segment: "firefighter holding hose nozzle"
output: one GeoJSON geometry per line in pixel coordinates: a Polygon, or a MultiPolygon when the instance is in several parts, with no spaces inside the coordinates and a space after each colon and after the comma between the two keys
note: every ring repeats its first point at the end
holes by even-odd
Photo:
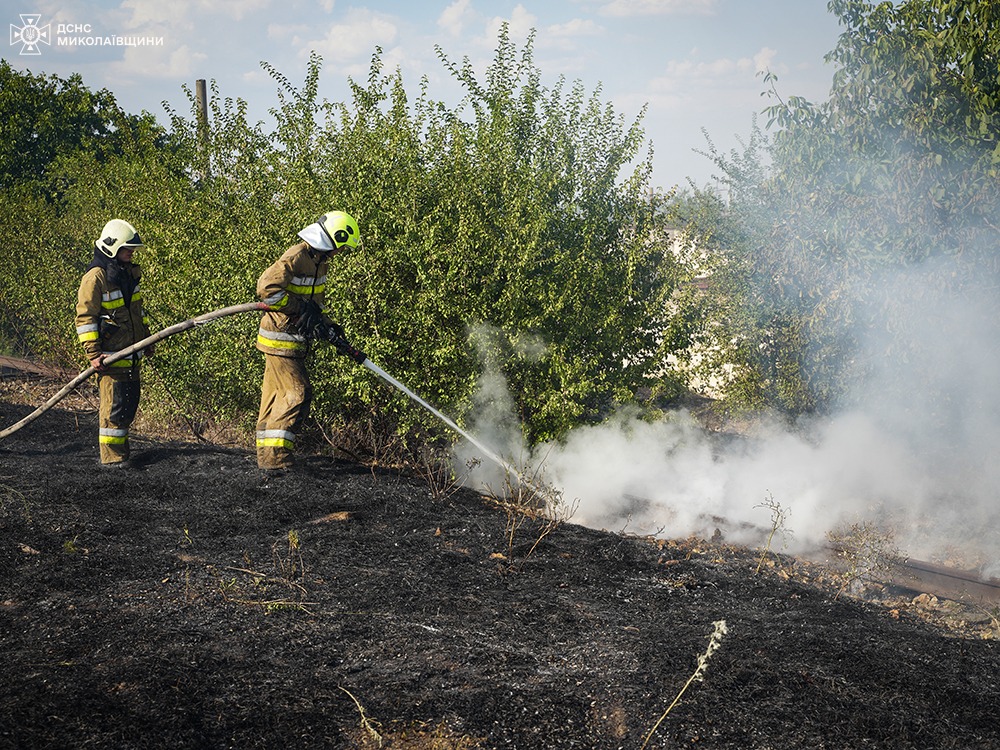
{"type": "Polygon", "coordinates": [[[302,242],[292,246],[259,277],[256,294],[268,307],[260,322],[256,346],[266,357],[256,435],[257,465],[265,477],[281,475],[292,466],[296,435],[307,417],[312,397],[312,389],[305,361],[311,339],[325,340],[334,344],[340,352],[362,364],[367,357],[349,343],[342,328],[323,314],[324,292],[331,257],[358,248],[360,233],[356,219],[342,211],[331,211],[297,233],[302,242]]]}

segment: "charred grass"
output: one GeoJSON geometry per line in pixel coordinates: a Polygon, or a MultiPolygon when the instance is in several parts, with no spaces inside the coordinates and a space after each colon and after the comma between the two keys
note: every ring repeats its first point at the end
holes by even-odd
{"type": "MultiPolygon", "coordinates": [[[[699,539],[650,539],[584,528],[533,507],[425,481],[419,473],[385,469],[325,455],[306,457],[289,477],[261,482],[248,450],[147,436],[138,441],[135,472],[98,472],[93,412],[58,410],[0,444],[0,660],[0,747],[9,748],[536,748],[825,748],[999,748],[1000,660],[996,642],[970,626],[947,628],[910,597],[871,602],[844,591],[836,571],[783,556],[699,539]],[[725,620],[725,637],[695,681],[713,627],[725,620]]],[[[25,415],[27,406],[0,405],[4,425],[25,415]]],[[[989,610],[977,627],[990,628],[989,610]]]]}

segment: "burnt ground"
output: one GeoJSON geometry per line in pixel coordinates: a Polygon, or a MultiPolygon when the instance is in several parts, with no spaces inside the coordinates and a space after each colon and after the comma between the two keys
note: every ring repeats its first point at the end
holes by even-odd
{"type": "MultiPolygon", "coordinates": [[[[1000,651],[996,641],[943,628],[921,617],[915,606],[892,606],[840,596],[790,558],[755,574],[758,552],[694,539],[657,542],[565,523],[553,528],[524,517],[509,542],[509,514],[471,490],[436,499],[420,478],[319,455],[307,458],[296,474],[262,484],[246,449],[140,437],[134,447],[139,467],[130,473],[96,470],[95,411],[53,410],[0,445],[0,748],[373,748],[466,748],[638,748],[693,673],[718,619],[729,626],[701,681],[692,683],[649,740],[651,748],[1000,748],[1000,651]]],[[[31,409],[0,403],[0,426],[10,425],[31,409]]]]}

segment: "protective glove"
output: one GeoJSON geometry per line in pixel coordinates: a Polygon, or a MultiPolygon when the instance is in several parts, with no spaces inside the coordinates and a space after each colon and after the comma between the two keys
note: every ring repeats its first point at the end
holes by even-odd
{"type": "Polygon", "coordinates": [[[347,342],[346,332],[342,326],[334,322],[330,321],[328,324],[327,338],[332,342],[336,339],[341,339],[347,342]]]}
{"type": "Polygon", "coordinates": [[[296,322],[296,326],[300,333],[310,339],[315,339],[324,338],[326,334],[326,329],[329,324],[324,318],[320,305],[312,299],[302,300],[301,311],[296,322]]]}
{"type": "Polygon", "coordinates": [[[346,337],[346,333],[342,327],[335,323],[330,323],[327,329],[327,340],[334,345],[339,353],[349,357],[354,360],[357,364],[362,364],[367,358],[366,354],[353,346],[346,337]]]}

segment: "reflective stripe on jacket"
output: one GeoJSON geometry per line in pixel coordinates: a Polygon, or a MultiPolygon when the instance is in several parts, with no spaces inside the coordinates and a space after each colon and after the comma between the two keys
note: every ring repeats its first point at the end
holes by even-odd
{"type": "Polygon", "coordinates": [[[322,309],[329,262],[329,254],[312,251],[306,243],[300,243],[288,249],[277,261],[264,271],[257,283],[257,296],[271,308],[262,315],[256,343],[256,348],[267,354],[301,358],[308,352],[308,341],[297,329],[296,324],[306,299],[314,300],[322,309]]]}

